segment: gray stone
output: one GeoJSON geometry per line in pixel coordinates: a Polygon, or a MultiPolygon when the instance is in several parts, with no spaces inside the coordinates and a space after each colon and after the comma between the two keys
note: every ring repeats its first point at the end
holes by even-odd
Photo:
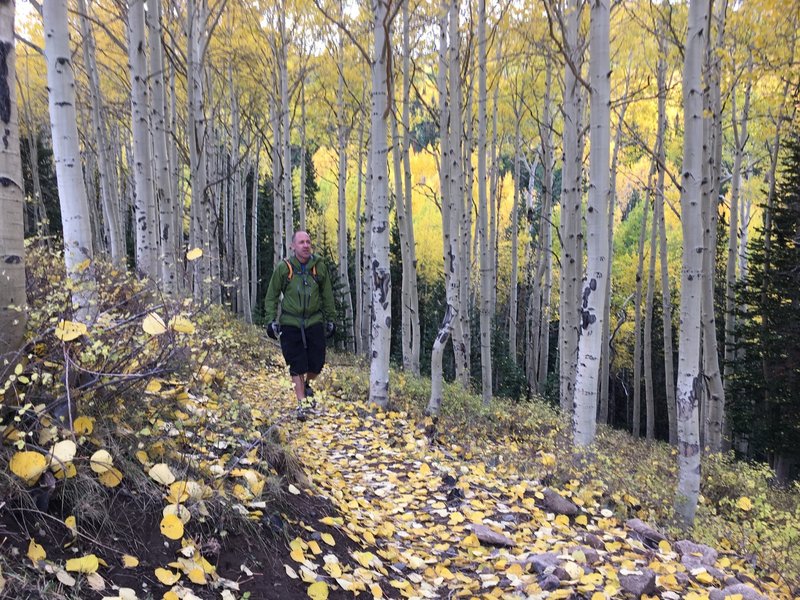
{"type": "Polygon", "coordinates": [[[766,596],[763,595],[750,586],[743,584],[736,584],[738,585],[728,586],[721,590],[717,589],[711,590],[710,595],[709,593],[710,600],[724,600],[728,597],[738,594],[741,594],[743,600],[768,600],[766,596]]]}
{"type": "Polygon", "coordinates": [[[714,565],[717,559],[718,555],[716,550],[704,544],[698,544],[688,540],[680,540],[674,544],[674,547],[681,556],[687,555],[694,555],[700,558],[701,562],[705,565],[714,565]]]}
{"type": "Polygon", "coordinates": [[[552,574],[548,574],[539,584],[543,591],[552,591],[558,588],[561,582],[559,578],[552,574]]]}
{"type": "Polygon", "coordinates": [[[599,560],[599,553],[593,548],[586,546],[576,546],[569,549],[569,554],[572,555],[579,551],[583,553],[586,559],[586,564],[592,565],[599,560]]]}
{"type": "Polygon", "coordinates": [[[637,538],[641,540],[645,544],[655,548],[657,547],[659,542],[667,539],[664,535],[639,519],[634,518],[627,521],[625,525],[635,533],[637,538]]]}
{"type": "Polygon", "coordinates": [[[640,569],[640,574],[628,574],[619,576],[620,585],[626,591],[634,595],[638,598],[645,594],[649,595],[655,593],[656,589],[656,575],[654,571],[650,569],[640,569]]]}
{"type": "Polygon", "coordinates": [[[562,562],[558,557],[558,553],[552,552],[545,553],[533,555],[528,557],[526,562],[531,565],[536,573],[541,575],[543,573],[549,568],[554,568],[562,562]]]}
{"type": "Polygon", "coordinates": [[[597,550],[605,550],[605,544],[601,538],[593,534],[589,533],[584,533],[581,538],[582,542],[588,546],[597,550]]]}
{"type": "Polygon", "coordinates": [[[703,563],[701,557],[688,554],[681,556],[681,563],[690,571],[696,569],[702,568],[717,580],[724,581],[728,576],[725,572],[717,568],[710,564],[703,563]]]}
{"type": "Polygon", "coordinates": [[[480,524],[475,524],[471,526],[473,532],[482,543],[499,546],[513,547],[515,543],[512,539],[507,536],[500,533],[496,532],[487,526],[480,524]]]}
{"type": "Polygon", "coordinates": [[[560,495],[558,492],[548,488],[543,491],[544,497],[544,506],[552,512],[569,516],[574,516],[578,514],[578,508],[574,503],[560,495]]]}

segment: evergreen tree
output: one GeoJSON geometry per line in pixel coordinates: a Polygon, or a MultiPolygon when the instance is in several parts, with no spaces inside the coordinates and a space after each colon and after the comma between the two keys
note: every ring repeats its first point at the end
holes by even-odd
{"type": "Polygon", "coordinates": [[[729,416],[738,447],[752,457],[769,460],[781,481],[795,475],[800,457],[800,397],[797,393],[800,383],[800,243],[800,138],[796,133],[787,143],[783,160],[782,179],[771,207],[772,223],[768,232],[763,226],[750,247],[749,272],[737,289],[738,302],[736,358],[734,366],[729,416]]]}

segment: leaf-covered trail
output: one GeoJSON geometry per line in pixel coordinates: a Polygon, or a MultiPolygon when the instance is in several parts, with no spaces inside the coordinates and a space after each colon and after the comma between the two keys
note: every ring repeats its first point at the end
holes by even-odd
{"type": "MultiPolygon", "coordinates": [[[[352,557],[362,566],[337,578],[322,572],[311,553],[287,555],[285,562],[296,570],[302,564],[329,581],[331,588],[379,593],[373,583],[389,584],[405,597],[420,598],[474,597],[497,598],[618,598],[638,597],[704,599],[761,598],[754,588],[771,598],[792,597],[770,578],[756,582],[743,560],[683,541],[672,544],[639,522],[622,523],[598,502],[602,494],[572,482],[556,494],[512,468],[509,453],[526,453],[526,448],[513,442],[468,450],[455,443],[430,443],[424,426],[402,413],[380,413],[328,391],[318,392],[317,408],[307,422],[285,420],[295,406],[276,373],[255,374],[248,382],[262,397],[261,409],[283,420],[295,450],[318,492],[330,498],[340,511],[341,518],[326,520],[366,549],[352,557]],[[488,467],[475,455],[506,456],[488,467]]],[[[543,465],[553,457],[542,456],[543,465]]]]}

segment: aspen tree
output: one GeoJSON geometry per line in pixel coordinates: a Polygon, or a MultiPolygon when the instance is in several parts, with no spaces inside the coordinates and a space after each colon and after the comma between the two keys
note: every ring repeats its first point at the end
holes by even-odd
{"type": "Polygon", "coordinates": [[[610,136],[610,68],[609,47],[610,5],[608,0],[594,0],[591,5],[591,20],[589,44],[590,59],[589,78],[591,87],[590,104],[590,169],[587,210],[587,264],[581,301],[580,325],[581,329],[575,385],[573,423],[575,444],[581,447],[590,445],[595,437],[599,366],[605,340],[602,335],[605,316],[606,288],[610,274],[608,248],[608,223],[610,136]]]}
{"type": "Polygon", "coordinates": [[[410,94],[411,80],[410,57],[410,31],[409,0],[403,0],[403,99],[402,122],[403,134],[402,145],[404,176],[405,208],[407,213],[406,226],[407,230],[406,234],[409,251],[409,295],[408,300],[411,323],[411,371],[419,376],[420,370],[420,359],[421,339],[419,307],[416,250],[413,216],[412,191],[412,178],[410,162],[410,144],[411,140],[410,123],[410,94]]]}
{"type": "Polygon", "coordinates": [[[632,433],[635,438],[640,437],[641,413],[642,344],[642,313],[641,309],[642,299],[644,248],[649,212],[649,193],[656,162],[652,161],[647,183],[646,196],[642,203],[642,217],[639,234],[637,258],[636,283],[634,297],[634,339],[633,362],[634,371],[632,419],[632,433]]]}
{"type": "MultiPolygon", "coordinates": [[[[106,128],[102,115],[102,97],[99,80],[99,73],[96,63],[96,48],[93,32],[90,24],[85,0],[78,0],[79,18],[83,40],[83,55],[89,85],[92,125],[95,140],[98,162],[98,172],[104,225],[110,248],[111,261],[118,266],[124,266],[125,258],[125,242],[116,187],[113,183],[112,171],[114,167],[109,155],[110,151],[106,128]]],[[[38,188],[38,177],[36,177],[36,184],[38,188]]]]}
{"type": "Polygon", "coordinates": [[[704,269],[704,254],[712,250],[704,246],[702,211],[703,131],[703,98],[701,74],[703,51],[708,30],[708,3],[701,0],[690,0],[686,43],[684,53],[683,85],[684,129],[681,204],[681,221],[683,236],[683,252],[682,256],[677,399],[678,466],[679,471],[676,501],[676,513],[687,528],[693,523],[699,497],[700,471],[699,407],[703,384],[700,371],[701,347],[701,308],[703,277],[711,276],[704,269]]]}
{"type": "Polygon", "coordinates": [[[166,94],[164,76],[164,51],[162,42],[161,7],[161,0],[147,0],[147,18],[150,48],[150,74],[148,78],[151,86],[152,100],[150,113],[152,134],[153,163],[155,170],[155,201],[158,212],[159,228],[158,244],[161,290],[167,294],[177,294],[178,288],[176,245],[173,238],[181,233],[174,228],[174,212],[177,206],[170,180],[170,170],[167,139],[168,131],[166,115],[166,94]]]}
{"type": "Polygon", "coordinates": [[[288,75],[288,41],[285,23],[286,2],[284,0],[278,17],[280,42],[279,57],[280,112],[281,118],[281,146],[283,165],[283,214],[284,256],[290,256],[292,239],[294,234],[293,211],[292,168],[290,134],[288,75]]]}
{"type": "MultiPolygon", "coordinates": [[[[649,261],[645,301],[643,345],[644,363],[643,368],[645,388],[646,423],[646,439],[651,440],[655,437],[655,408],[653,382],[652,347],[652,331],[656,246],[658,220],[656,215],[655,202],[652,206],[653,218],[650,234],[649,261]]],[[[650,209],[649,205],[644,208],[650,209]]]]}
{"type": "Polygon", "coordinates": [[[156,280],[158,279],[158,245],[156,207],[153,189],[152,160],[147,79],[147,66],[145,31],[145,17],[144,0],[134,0],[129,3],[127,23],[128,29],[128,54],[131,91],[131,126],[133,138],[134,179],[135,191],[135,220],[136,266],[140,273],[156,280]]]}
{"type": "Polygon", "coordinates": [[[518,302],[518,219],[520,196],[520,191],[521,135],[520,131],[521,125],[521,108],[515,100],[514,110],[515,114],[514,127],[514,188],[511,219],[511,266],[509,290],[509,303],[508,342],[509,354],[512,364],[517,365],[517,324],[518,302]]]}
{"type": "Polygon", "coordinates": [[[667,256],[667,246],[664,204],[664,181],[665,177],[664,166],[666,162],[665,136],[667,122],[666,107],[666,72],[667,68],[666,53],[666,42],[663,36],[659,35],[660,27],[657,31],[659,42],[659,57],[657,65],[658,105],[657,145],[657,177],[655,195],[655,210],[654,219],[658,222],[660,275],[662,298],[662,321],[664,356],[665,386],[669,432],[669,441],[671,445],[677,444],[677,424],[673,351],[672,303],[670,291],[667,256]]]}
{"type": "Polygon", "coordinates": [[[89,210],[85,188],[82,179],[75,99],[75,84],[71,49],[69,43],[67,0],[49,0],[43,3],[43,12],[49,107],[52,135],[53,153],[58,183],[58,191],[64,241],[66,272],[74,284],[72,299],[77,319],[87,323],[92,317],[96,303],[92,263],[93,257],[89,210]]]}
{"type": "MultiPolygon", "coordinates": [[[[340,297],[345,307],[346,320],[352,328],[353,318],[353,310],[349,279],[348,254],[346,190],[348,157],[347,146],[349,135],[349,129],[345,119],[344,108],[344,35],[341,31],[339,35],[337,102],[338,179],[338,203],[337,254],[339,286],[340,297]]],[[[354,336],[349,336],[346,347],[352,353],[355,349],[355,343],[354,336]]],[[[305,212],[305,200],[302,199],[302,212],[305,212]]],[[[343,1],[340,5],[343,14],[343,1]]],[[[305,165],[305,159],[300,162],[305,165]]]]}
{"type": "MultiPolygon", "coordinates": [[[[300,187],[298,196],[299,210],[299,230],[307,231],[307,219],[306,180],[307,176],[306,167],[306,155],[307,151],[306,142],[306,123],[307,119],[306,112],[305,87],[305,76],[302,74],[300,85],[300,100],[301,108],[300,131],[300,172],[299,183],[300,187]]],[[[352,313],[352,304],[350,310],[352,313]]]]}
{"type": "MultiPolygon", "coordinates": [[[[456,204],[460,201],[457,196],[457,174],[452,171],[458,168],[459,160],[453,161],[447,158],[453,154],[450,144],[454,140],[448,136],[447,123],[461,123],[451,113],[451,100],[446,87],[448,67],[453,55],[447,56],[447,41],[448,19],[458,19],[458,0],[442,0],[439,18],[439,71],[437,76],[440,107],[440,175],[444,253],[444,269],[446,277],[446,309],[432,348],[431,361],[431,394],[426,411],[429,415],[438,416],[440,412],[443,394],[443,374],[442,361],[445,348],[457,317],[459,283],[457,275],[459,271],[458,232],[458,220],[453,214],[456,204]],[[454,3],[457,10],[451,10],[454,3]]],[[[450,32],[458,31],[457,22],[455,26],[450,25],[450,32]]]]}
{"type": "Polygon", "coordinates": [[[478,62],[479,74],[478,119],[478,225],[480,244],[480,339],[482,395],[484,405],[490,401],[492,393],[491,328],[491,292],[492,288],[488,233],[488,201],[486,191],[486,130],[487,108],[486,70],[487,66],[486,45],[486,0],[479,0],[478,19],[478,62]]]}
{"type": "Polygon", "coordinates": [[[372,161],[371,192],[372,219],[370,225],[371,232],[372,288],[372,309],[370,383],[369,401],[383,408],[389,403],[389,363],[391,324],[391,275],[389,261],[389,225],[388,156],[386,122],[387,95],[389,90],[388,71],[390,44],[387,33],[390,29],[389,13],[391,8],[391,0],[373,0],[372,5],[374,17],[374,56],[372,65],[371,148],[372,161]]]}
{"type": "Polygon", "coordinates": [[[355,248],[354,252],[355,262],[355,294],[356,302],[353,328],[357,355],[367,352],[364,344],[363,307],[363,268],[362,237],[363,221],[361,208],[362,204],[364,141],[364,118],[360,119],[357,151],[358,155],[357,168],[357,196],[355,212],[355,248]]]}
{"type": "Polygon", "coordinates": [[[4,85],[6,92],[0,100],[0,120],[3,126],[5,143],[0,148],[0,177],[3,183],[0,187],[0,212],[3,216],[0,222],[0,319],[0,382],[3,382],[8,368],[13,368],[14,363],[6,364],[11,354],[21,346],[24,336],[27,316],[23,214],[24,206],[23,176],[21,163],[15,77],[16,71],[16,53],[14,35],[15,1],[0,2],[0,66],[5,77],[4,85]]]}
{"type": "Polygon", "coordinates": [[[284,228],[283,223],[284,219],[283,180],[284,174],[281,153],[282,143],[280,114],[277,105],[273,100],[270,104],[270,117],[272,129],[272,151],[271,155],[272,169],[273,215],[273,266],[278,264],[284,256],[284,228]]]}
{"type": "Polygon", "coordinates": [[[582,180],[581,169],[582,157],[580,135],[582,128],[582,97],[578,75],[582,58],[579,37],[579,29],[583,4],[581,0],[571,0],[567,9],[565,38],[564,43],[567,63],[564,76],[563,125],[562,147],[563,151],[560,236],[562,244],[559,295],[559,397],[562,411],[570,414],[573,410],[573,404],[577,366],[579,321],[579,305],[580,289],[578,285],[579,271],[583,262],[580,231],[582,216],[582,180]]]}

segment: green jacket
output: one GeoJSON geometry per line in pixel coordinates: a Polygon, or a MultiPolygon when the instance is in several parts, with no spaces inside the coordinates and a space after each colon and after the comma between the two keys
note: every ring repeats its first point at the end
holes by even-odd
{"type": "Polygon", "coordinates": [[[292,276],[289,280],[289,268],[285,260],[276,265],[268,287],[265,299],[265,315],[267,323],[276,321],[279,301],[281,307],[280,324],[298,327],[304,327],[335,320],[335,307],[331,280],[323,261],[313,253],[308,262],[303,266],[295,256],[288,259],[292,266],[292,276]]]}

